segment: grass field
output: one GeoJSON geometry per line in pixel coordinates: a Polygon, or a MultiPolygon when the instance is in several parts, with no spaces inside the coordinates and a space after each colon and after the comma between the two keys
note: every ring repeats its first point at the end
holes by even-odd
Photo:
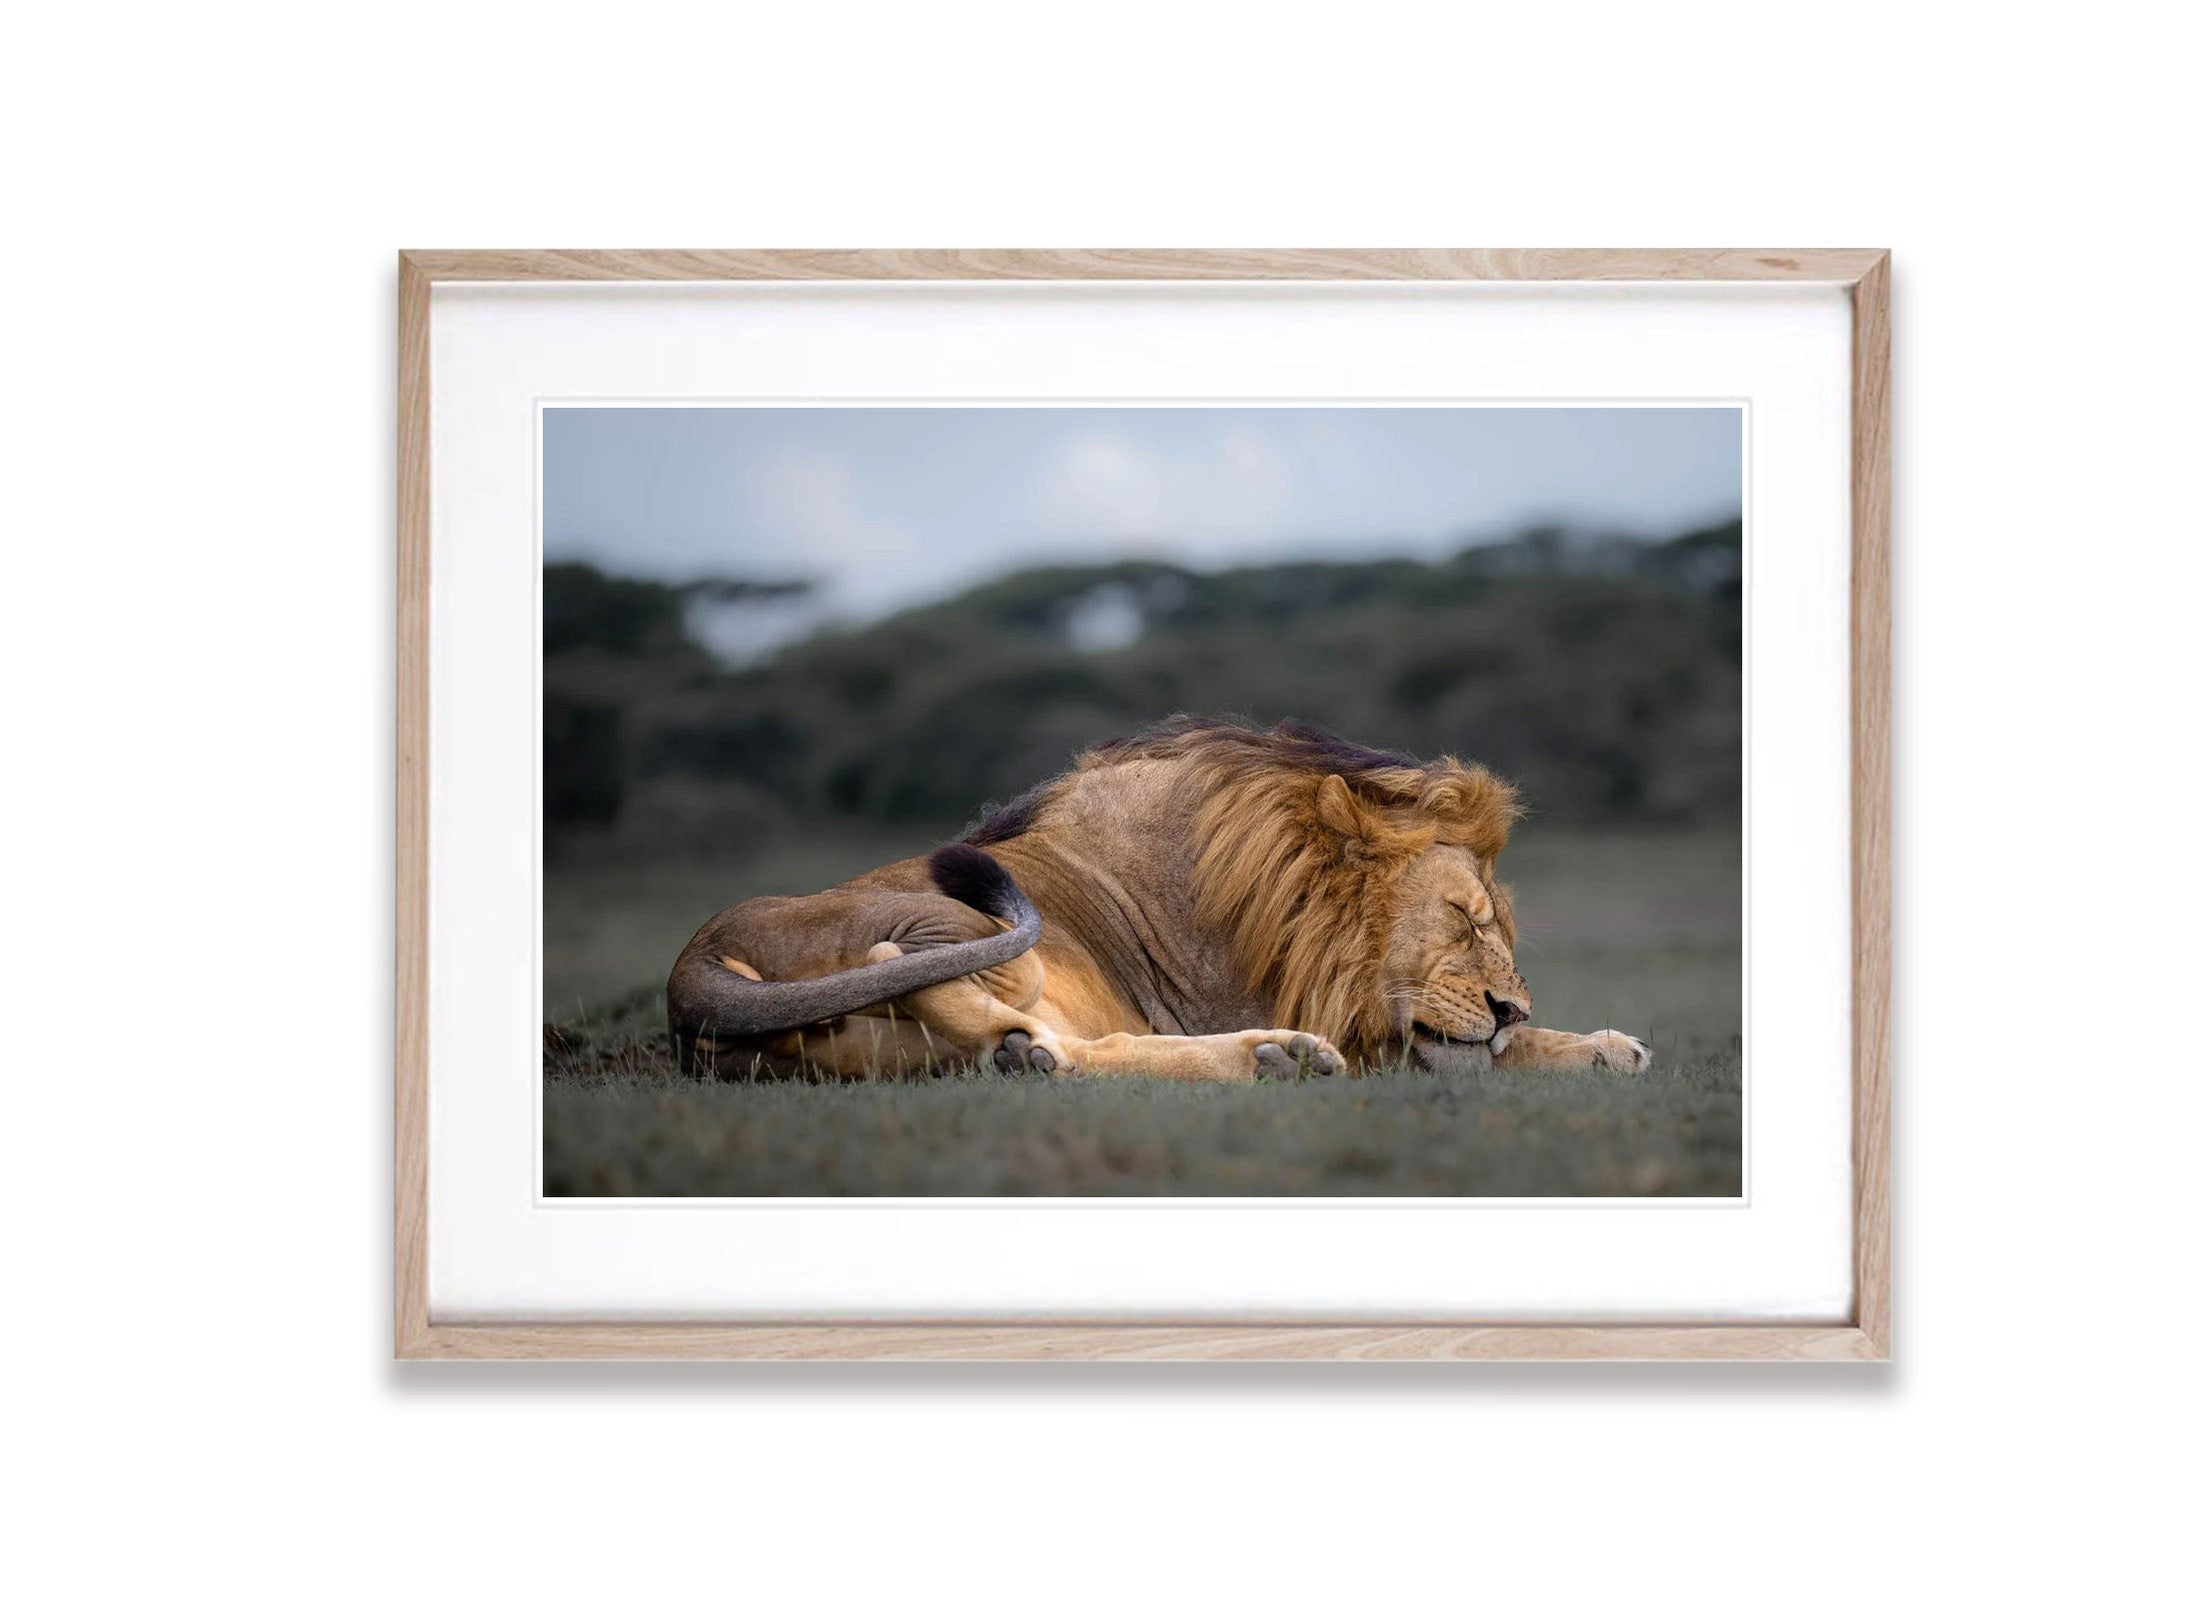
{"type": "Polygon", "coordinates": [[[1537,1023],[1582,1032],[1612,1025],[1650,1041],[1658,1057],[1645,1077],[1497,1072],[1452,1077],[1405,1070],[1349,1079],[1234,1085],[1003,1078],[986,1072],[903,1083],[690,1082],[675,1075],[663,1036],[662,979],[699,922],[739,897],[818,888],[929,842],[851,833],[731,866],[677,861],[552,864],[545,893],[545,1013],[558,1041],[545,1052],[545,1186],[551,1195],[748,1196],[1698,1196],[1739,1194],[1742,1177],[1740,846],[1736,833],[1556,835],[1526,828],[1504,860],[1520,908],[1519,966],[1532,991],[1537,1023]]]}

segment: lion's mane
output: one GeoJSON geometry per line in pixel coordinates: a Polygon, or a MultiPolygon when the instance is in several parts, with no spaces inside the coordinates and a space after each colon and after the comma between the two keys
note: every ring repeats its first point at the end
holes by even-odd
{"type": "MultiPolygon", "coordinates": [[[[1095,746],[1079,759],[1078,771],[1141,760],[1181,761],[1197,788],[1197,853],[1192,892],[1202,926],[1227,933],[1241,973],[1274,998],[1278,1024],[1323,1034],[1351,1052],[1373,1049],[1394,1031],[1382,970],[1400,881],[1415,858],[1432,843],[1462,845],[1490,864],[1522,812],[1514,788],[1481,767],[1447,757],[1431,762],[1351,744],[1315,727],[1288,721],[1269,729],[1205,718],[1175,717],[1131,738],[1095,746]],[[1342,780],[1349,799],[1324,786],[1332,775],[1342,780]]],[[[1514,935],[1502,894],[1496,900],[1507,941],[1514,935]]]]}

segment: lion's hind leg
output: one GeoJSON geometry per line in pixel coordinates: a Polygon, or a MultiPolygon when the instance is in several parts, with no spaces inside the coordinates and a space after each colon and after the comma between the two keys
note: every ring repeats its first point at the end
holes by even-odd
{"type": "Polygon", "coordinates": [[[1044,970],[1034,951],[1000,952],[974,971],[956,955],[962,945],[978,946],[971,954],[993,953],[1003,929],[999,918],[945,894],[868,889],[745,901],[707,923],[682,953],[667,984],[668,1024],[684,1064],[715,1077],[772,1076],[856,1080],[911,1076],[991,1058],[1011,1042],[1028,1061],[1030,1044],[1005,1037],[1020,1026],[1042,1044],[1022,1012],[1043,990],[1044,970]],[[929,990],[914,976],[903,993],[875,977],[899,963],[911,973],[932,973],[929,990]],[[830,1002],[844,995],[849,1004],[836,1012],[830,1002]],[[965,977],[938,976],[959,966],[965,977]]]}
{"type": "MultiPolygon", "coordinates": [[[[997,1020],[980,1005],[974,1006],[955,990],[987,990],[988,971],[865,1009],[761,1038],[720,1041],[707,1035],[696,1038],[691,1046],[709,1074],[723,1078],[890,1081],[973,1064],[989,1056],[1001,1032],[1024,1021],[1019,1013],[1005,1013],[997,1020]]],[[[906,952],[897,943],[879,942],[864,955],[864,965],[895,959],[906,952]]],[[[723,956],[719,964],[739,978],[761,980],[754,965],[723,956]]],[[[1037,1065],[1051,1070],[1051,1058],[1037,1065]]]]}
{"type": "MultiPolygon", "coordinates": [[[[896,1009],[915,1021],[928,1038],[936,1038],[959,1058],[990,1065],[1001,1071],[1047,1073],[1074,1069],[1064,1040],[1057,1030],[1030,1012],[1044,992],[1044,966],[1034,951],[1001,965],[911,994],[896,1002],[896,1009]]],[[[891,959],[903,953],[895,943],[880,943],[869,952],[871,961],[891,959]]]]}

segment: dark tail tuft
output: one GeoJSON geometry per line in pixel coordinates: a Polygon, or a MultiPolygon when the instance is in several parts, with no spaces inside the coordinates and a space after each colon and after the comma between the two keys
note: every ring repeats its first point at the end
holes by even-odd
{"type": "Polygon", "coordinates": [[[951,843],[934,850],[927,859],[931,879],[941,893],[1003,920],[1015,922],[1028,903],[1006,868],[982,850],[963,843],[951,843]]]}

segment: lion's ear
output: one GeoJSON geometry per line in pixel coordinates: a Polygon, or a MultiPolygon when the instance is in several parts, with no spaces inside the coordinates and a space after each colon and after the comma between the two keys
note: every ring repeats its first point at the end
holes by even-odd
{"type": "Polygon", "coordinates": [[[1330,774],[1318,785],[1314,805],[1317,821],[1330,831],[1355,842],[1366,857],[1401,860],[1415,856],[1433,842],[1437,832],[1432,825],[1404,826],[1394,810],[1364,801],[1339,774],[1330,774]]]}
{"type": "Polygon", "coordinates": [[[1506,844],[1511,827],[1524,813],[1515,789],[1480,766],[1462,766],[1451,760],[1434,769],[1437,777],[1428,785],[1420,800],[1422,810],[1436,820],[1443,841],[1469,848],[1485,868],[1492,868],[1506,844]]]}
{"type": "Polygon", "coordinates": [[[1321,823],[1332,831],[1349,838],[1364,839],[1370,836],[1373,818],[1359,802],[1342,776],[1332,773],[1324,778],[1318,788],[1315,804],[1316,816],[1321,823]]]}

